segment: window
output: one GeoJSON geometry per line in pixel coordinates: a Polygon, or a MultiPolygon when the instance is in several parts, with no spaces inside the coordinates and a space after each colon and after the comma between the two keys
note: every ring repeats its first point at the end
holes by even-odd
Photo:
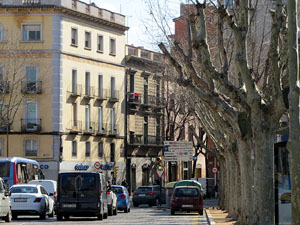
{"type": "Polygon", "coordinates": [[[90,95],[90,72],[86,72],[85,75],[85,93],[86,95],[90,95]]]}
{"type": "Polygon", "coordinates": [[[110,55],[116,55],[116,40],[114,38],[110,38],[110,55]]]}
{"type": "Polygon", "coordinates": [[[85,32],[85,48],[90,49],[91,47],[91,33],[89,32],[85,32]]]}
{"type": "Polygon", "coordinates": [[[115,77],[111,77],[111,98],[115,98],[116,97],[115,88],[115,77]]]}
{"type": "Polygon", "coordinates": [[[23,24],[22,27],[22,40],[25,41],[41,41],[41,35],[42,25],[40,24],[23,24]]]}
{"type": "Polygon", "coordinates": [[[76,141],[72,141],[72,157],[77,157],[77,142],[76,141]]]}
{"type": "Polygon", "coordinates": [[[103,122],[102,124],[103,120],[103,107],[101,106],[99,106],[98,111],[98,130],[101,134],[102,133],[102,129],[104,129],[103,126],[103,122]]]}
{"type": "Polygon", "coordinates": [[[111,150],[110,148],[111,151],[110,152],[110,160],[111,162],[115,162],[115,143],[111,143],[110,146],[111,150]]]}
{"type": "Polygon", "coordinates": [[[71,45],[77,46],[78,45],[78,41],[77,28],[72,28],[71,31],[71,45]]]}
{"type": "Polygon", "coordinates": [[[130,92],[133,93],[134,93],[134,75],[132,74],[130,74],[130,92]]]}
{"type": "Polygon", "coordinates": [[[86,150],[85,155],[86,157],[90,157],[90,142],[86,142],[86,150]]]}
{"type": "Polygon", "coordinates": [[[73,69],[72,72],[72,93],[77,93],[77,70],[73,69]]]}
{"type": "Polygon", "coordinates": [[[142,58],[146,58],[149,59],[150,57],[150,52],[142,50],[141,51],[141,56],[142,58]]]}
{"type": "Polygon", "coordinates": [[[35,66],[26,66],[26,80],[24,88],[26,93],[37,92],[38,90],[38,68],[35,66]]]}
{"type": "Polygon", "coordinates": [[[116,127],[115,126],[115,109],[113,108],[111,108],[111,116],[110,114],[111,120],[111,127],[110,127],[112,134],[114,132],[116,127]]]}
{"type": "Polygon", "coordinates": [[[38,156],[39,154],[39,141],[36,139],[27,139],[26,141],[25,139],[24,148],[25,156],[38,156]]]}
{"type": "Polygon", "coordinates": [[[0,41],[6,41],[6,31],[4,30],[2,25],[0,25],[0,41]]]}
{"type": "Polygon", "coordinates": [[[76,102],[72,104],[72,125],[75,127],[77,127],[77,103],[76,102]]]}
{"type": "Polygon", "coordinates": [[[37,130],[39,126],[39,122],[38,117],[39,114],[38,103],[36,100],[29,100],[27,101],[26,102],[25,121],[24,121],[26,126],[26,130],[37,130]]]}
{"type": "Polygon", "coordinates": [[[103,52],[103,36],[102,35],[98,35],[97,46],[97,51],[99,52],[103,52]]]}
{"type": "Polygon", "coordinates": [[[103,157],[103,142],[101,141],[102,142],[98,142],[98,157],[101,158],[103,157]]]}
{"type": "Polygon", "coordinates": [[[0,156],[4,156],[4,139],[1,138],[0,141],[0,156]]]}
{"type": "Polygon", "coordinates": [[[85,116],[86,124],[85,125],[86,131],[89,131],[91,126],[90,125],[90,106],[88,103],[85,108],[85,116]]]}
{"type": "Polygon", "coordinates": [[[98,96],[100,97],[104,97],[103,94],[103,76],[102,75],[98,75],[98,96]]]}

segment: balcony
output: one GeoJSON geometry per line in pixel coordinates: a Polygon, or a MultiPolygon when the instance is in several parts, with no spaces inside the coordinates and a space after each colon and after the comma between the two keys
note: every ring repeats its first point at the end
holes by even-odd
{"type": "Polygon", "coordinates": [[[115,90],[110,90],[109,97],[109,101],[112,103],[120,101],[119,100],[119,91],[115,90]]]}
{"type": "Polygon", "coordinates": [[[164,138],[160,136],[153,136],[149,135],[145,136],[141,134],[135,134],[134,132],[130,132],[129,139],[129,144],[132,145],[156,145],[158,146],[163,145],[164,138]]]}
{"type": "Polygon", "coordinates": [[[108,90],[106,89],[96,89],[95,93],[94,94],[95,100],[97,100],[102,101],[107,99],[108,94],[108,90]]]}
{"type": "Polygon", "coordinates": [[[109,124],[108,132],[107,135],[113,136],[117,136],[119,131],[118,125],[116,124],[109,124]]]}
{"type": "Polygon", "coordinates": [[[34,119],[21,119],[21,128],[22,132],[40,132],[41,130],[41,119],[37,119],[38,118],[34,119]]]}
{"type": "Polygon", "coordinates": [[[22,81],[22,85],[21,92],[24,94],[41,94],[42,92],[42,81],[38,81],[34,82],[30,81],[22,81]]]}
{"type": "Polygon", "coordinates": [[[95,94],[95,88],[92,86],[88,87],[85,87],[85,90],[83,94],[83,97],[89,100],[90,99],[94,98],[95,94]]]}
{"type": "Polygon", "coordinates": [[[156,104],[156,97],[153,95],[144,95],[143,101],[143,105],[146,106],[155,106],[156,104]]]}
{"type": "Polygon", "coordinates": [[[140,105],[142,102],[142,95],[139,93],[133,92],[129,92],[127,97],[129,98],[127,100],[130,105],[140,105]]]}
{"type": "Polygon", "coordinates": [[[68,125],[67,127],[67,131],[68,129],[70,133],[81,133],[82,131],[82,121],[76,120],[71,120],[68,125]]]}
{"type": "Polygon", "coordinates": [[[85,134],[91,134],[95,133],[96,127],[94,126],[96,126],[95,122],[86,122],[84,123],[83,132],[85,134]]]}
{"type": "Polygon", "coordinates": [[[78,84],[72,84],[68,91],[66,92],[70,94],[70,96],[75,97],[75,98],[81,95],[82,91],[82,85],[78,84]]]}
{"type": "Polygon", "coordinates": [[[96,136],[97,135],[105,135],[107,132],[107,124],[105,123],[97,123],[95,131],[96,136]]]}
{"type": "Polygon", "coordinates": [[[0,84],[0,94],[7,94],[11,91],[9,89],[10,87],[10,82],[8,81],[1,81],[0,84]]]}

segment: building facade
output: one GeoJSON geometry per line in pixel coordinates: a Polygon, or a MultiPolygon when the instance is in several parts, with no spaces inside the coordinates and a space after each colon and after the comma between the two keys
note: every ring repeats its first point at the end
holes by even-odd
{"type": "MultiPolygon", "coordinates": [[[[11,82],[13,69],[9,61],[13,57],[9,53],[14,53],[22,82],[17,92],[21,99],[19,108],[14,118],[10,118],[11,122],[8,131],[4,128],[0,137],[0,145],[3,150],[1,156],[21,156],[37,160],[40,164],[46,178],[55,180],[58,172],[69,171],[94,171],[103,172],[111,179],[115,178],[119,183],[125,175],[121,171],[125,172],[124,149],[124,126],[125,108],[123,103],[124,99],[124,84],[125,68],[123,61],[125,54],[125,16],[97,7],[94,3],[88,4],[75,0],[66,1],[56,0],[9,0],[2,1],[0,6],[1,68],[0,72],[11,82]],[[9,144],[7,149],[7,139],[9,144]]],[[[2,108],[7,105],[14,89],[2,93],[2,108]]]]}
{"type": "Polygon", "coordinates": [[[131,191],[135,191],[137,187],[144,185],[150,185],[158,182],[159,178],[156,173],[155,161],[157,157],[161,157],[164,138],[163,135],[163,91],[163,82],[162,77],[163,69],[160,54],[150,51],[140,47],[136,47],[127,45],[126,48],[126,58],[125,58],[127,70],[126,81],[126,90],[127,110],[126,127],[127,135],[126,139],[127,165],[127,171],[129,182],[131,187],[131,191]]]}

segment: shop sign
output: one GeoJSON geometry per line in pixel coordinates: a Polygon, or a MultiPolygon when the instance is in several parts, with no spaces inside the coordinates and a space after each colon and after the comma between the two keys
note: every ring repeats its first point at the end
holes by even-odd
{"type": "Polygon", "coordinates": [[[89,166],[90,165],[76,164],[74,168],[76,171],[80,170],[78,171],[84,170],[88,170],[89,166]]]}

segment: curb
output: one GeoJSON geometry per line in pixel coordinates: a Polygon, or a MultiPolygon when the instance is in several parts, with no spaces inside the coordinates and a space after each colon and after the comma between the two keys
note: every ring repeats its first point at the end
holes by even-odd
{"type": "Polygon", "coordinates": [[[205,209],[205,213],[208,224],[209,225],[216,225],[216,224],[213,219],[209,210],[207,209],[205,209]]]}

